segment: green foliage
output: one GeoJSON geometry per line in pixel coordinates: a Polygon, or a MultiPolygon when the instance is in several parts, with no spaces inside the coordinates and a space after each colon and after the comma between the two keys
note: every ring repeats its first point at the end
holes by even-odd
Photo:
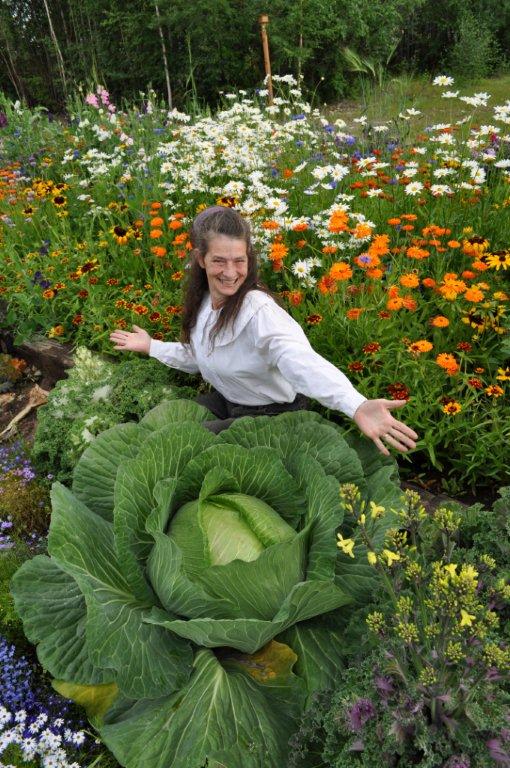
{"type": "MultiPolygon", "coordinates": [[[[196,403],[178,399],[160,404],[137,423],[120,424],[99,435],[84,452],[74,470],[72,492],[57,482],[52,489],[53,508],[48,549],[50,557],[40,556],[23,565],[13,579],[13,595],[29,639],[38,645],[38,659],[56,679],[56,690],[85,706],[94,726],[121,764],[133,768],[194,768],[207,762],[237,768],[281,768],[287,754],[287,742],[312,692],[330,686],[345,653],[338,631],[348,620],[344,606],[377,589],[377,578],[366,574],[349,555],[337,562],[334,534],[344,519],[339,497],[340,483],[356,481],[369,508],[398,504],[400,496],[394,462],[379,455],[372,444],[359,440],[357,450],[349,446],[339,430],[312,412],[293,412],[278,416],[239,419],[219,435],[213,435],[200,424],[211,415],[196,403]]],[[[374,526],[373,535],[382,547],[385,530],[394,520],[390,512],[374,526]]],[[[348,533],[355,520],[350,516],[343,532],[348,533]]]]}
{"type": "Polygon", "coordinates": [[[12,577],[22,564],[32,556],[27,546],[21,543],[17,543],[11,548],[0,552],[0,634],[9,641],[20,647],[28,645],[23,632],[22,622],[16,611],[10,589],[10,582],[12,577]]]}
{"type": "Polygon", "coordinates": [[[15,538],[25,537],[34,534],[43,534],[47,531],[50,513],[49,494],[48,484],[35,478],[27,482],[23,477],[19,477],[15,472],[11,471],[4,474],[0,480],[0,519],[10,518],[12,524],[11,535],[15,538]]]}
{"type": "Polygon", "coordinates": [[[181,387],[176,383],[185,380],[182,375],[163,366],[155,360],[138,358],[124,360],[116,364],[105,361],[84,348],[79,348],[75,355],[75,364],[65,379],[60,381],[50,393],[47,404],[39,409],[37,427],[32,452],[35,461],[40,469],[63,481],[69,479],[79,456],[96,435],[120,422],[138,420],[148,411],[163,400],[183,396],[193,396],[194,390],[190,387],[181,387]]]}
{"type": "MultiPolygon", "coordinates": [[[[339,670],[330,696],[322,696],[313,703],[292,743],[291,768],[317,766],[373,768],[377,759],[387,766],[431,768],[461,766],[486,768],[490,756],[507,754],[509,740],[506,725],[510,711],[508,684],[510,653],[505,623],[510,599],[510,585],[498,570],[495,559],[477,549],[461,549],[457,547],[464,523],[461,510],[443,506],[427,514],[417,495],[408,491],[394,530],[387,532],[385,549],[376,554],[369,518],[384,513],[373,507],[371,513],[353,486],[343,486],[342,495],[346,513],[357,520],[360,538],[364,541],[373,567],[379,571],[386,596],[365,619],[371,636],[360,644],[348,667],[339,670]]],[[[508,517],[508,489],[503,489],[501,498],[495,509],[508,517]]],[[[470,516],[470,527],[480,510],[475,509],[470,516]]]]}
{"type": "Polygon", "coordinates": [[[484,77],[493,70],[500,59],[500,51],[496,40],[487,24],[468,10],[461,14],[455,36],[455,42],[450,51],[448,59],[448,70],[461,79],[471,81],[484,77]]]}

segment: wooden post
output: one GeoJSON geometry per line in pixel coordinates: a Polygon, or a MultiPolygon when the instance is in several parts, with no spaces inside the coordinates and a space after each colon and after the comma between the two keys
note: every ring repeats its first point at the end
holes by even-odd
{"type": "Polygon", "coordinates": [[[268,38],[266,27],[269,22],[269,18],[267,14],[262,14],[259,18],[259,24],[260,22],[264,61],[265,71],[267,80],[268,100],[269,105],[273,105],[273,94],[271,74],[271,68],[268,38]]]}

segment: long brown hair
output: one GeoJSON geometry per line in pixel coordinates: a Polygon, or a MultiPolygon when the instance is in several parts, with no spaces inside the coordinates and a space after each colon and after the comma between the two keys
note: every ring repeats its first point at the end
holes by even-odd
{"type": "Polygon", "coordinates": [[[222,235],[245,242],[248,261],[247,276],[235,294],[229,297],[222,306],[217,320],[211,331],[210,339],[212,343],[219,332],[230,324],[233,324],[241,308],[244,297],[251,290],[257,289],[270,293],[268,289],[259,281],[257,259],[253,245],[249,223],[236,211],[230,208],[221,206],[212,206],[199,213],[192,223],[190,235],[192,249],[185,287],[185,292],[182,318],[181,341],[186,344],[190,344],[191,332],[196,323],[198,312],[205,294],[208,292],[208,283],[205,269],[200,266],[197,256],[204,258],[209,248],[211,238],[217,235],[222,235]]]}

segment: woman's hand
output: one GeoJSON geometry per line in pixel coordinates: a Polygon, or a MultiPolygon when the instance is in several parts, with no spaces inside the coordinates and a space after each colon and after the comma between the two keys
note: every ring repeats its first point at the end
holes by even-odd
{"type": "Polygon", "coordinates": [[[115,345],[114,349],[125,351],[141,352],[148,355],[150,350],[151,337],[145,330],[133,324],[133,332],[117,330],[110,334],[110,339],[115,345]]]}
{"type": "Polygon", "coordinates": [[[406,404],[405,400],[372,399],[366,401],[359,406],[354,414],[353,419],[363,434],[370,438],[384,455],[390,455],[382,440],[390,446],[401,452],[405,452],[416,447],[417,434],[409,427],[392,416],[390,411],[402,407],[406,404]]]}

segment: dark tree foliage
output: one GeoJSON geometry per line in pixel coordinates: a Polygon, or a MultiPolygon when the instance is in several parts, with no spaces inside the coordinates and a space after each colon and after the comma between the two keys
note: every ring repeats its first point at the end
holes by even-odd
{"type": "Polygon", "coordinates": [[[98,82],[106,86],[116,100],[136,97],[150,85],[164,98],[167,92],[162,51],[162,38],[167,53],[170,82],[175,104],[182,107],[191,101],[214,106],[222,89],[257,87],[264,75],[258,16],[268,12],[271,55],[273,72],[301,75],[308,91],[317,90],[321,98],[333,99],[348,95],[355,80],[341,53],[345,45],[372,62],[397,71],[436,72],[441,68],[467,77],[488,74],[504,64],[503,55],[510,48],[510,0],[293,0],[143,0],[0,0],[0,89],[12,96],[56,110],[64,109],[65,91],[72,92],[79,84],[86,88],[98,82]]]}

